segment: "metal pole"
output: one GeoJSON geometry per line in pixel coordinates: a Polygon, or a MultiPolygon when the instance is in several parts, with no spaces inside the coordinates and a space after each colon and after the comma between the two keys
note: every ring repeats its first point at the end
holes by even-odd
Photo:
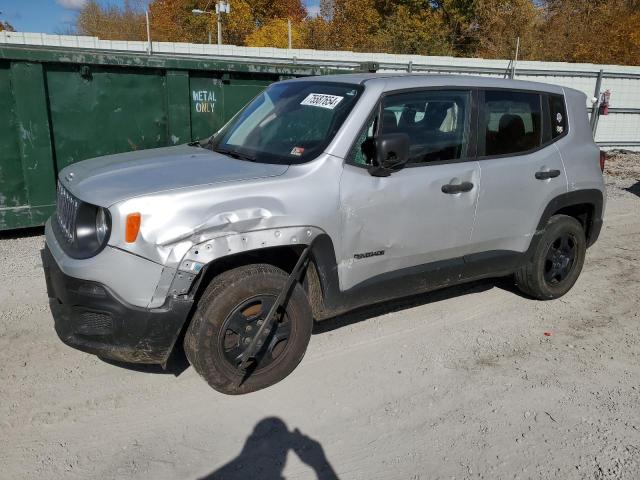
{"type": "Polygon", "coordinates": [[[292,20],[288,19],[288,49],[292,49],[292,36],[291,21],[292,20]]]}
{"type": "Polygon", "coordinates": [[[518,35],[517,39],[515,55],[512,65],[510,78],[513,79],[515,78],[516,70],[516,66],[518,58],[520,39],[518,35]]]}
{"type": "Polygon", "coordinates": [[[220,45],[222,44],[222,31],[221,12],[218,12],[216,16],[217,18],[217,44],[220,45]]]}
{"type": "Polygon", "coordinates": [[[145,12],[146,24],[148,47],[147,51],[150,56],[152,53],[152,46],[150,28],[150,26],[149,13],[147,9],[145,12]]]}
{"type": "Polygon", "coordinates": [[[591,114],[590,122],[594,139],[596,134],[597,127],[599,114],[600,94],[603,76],[603,69],[601,69],[598,74],[594,94],[595,99],[596,97],[596,102],[593,103],[591,114]]]}

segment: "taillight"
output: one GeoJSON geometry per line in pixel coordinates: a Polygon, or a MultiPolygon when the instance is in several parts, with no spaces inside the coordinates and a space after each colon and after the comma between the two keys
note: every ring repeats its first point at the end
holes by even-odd
{"type": "Polygon", "coordinates": [[[600,150],[599,162],[601,171],[604,172],[606,156],[606,152],[602,150],[600,150]]]}

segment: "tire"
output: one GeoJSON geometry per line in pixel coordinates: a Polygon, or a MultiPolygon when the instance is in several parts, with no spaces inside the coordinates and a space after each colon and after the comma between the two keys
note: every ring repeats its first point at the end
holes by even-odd
{"type": "Polygon", "coordinates": [[[517,286],[523,293],[540,300],[549,300],[559,298],[569,291],[578,279],[584,263],[586,248],[585,232],[579,221],[572,217],[564,215],[555,215],[549,220],[529,262],[520,268],[515,274],[515,282],[517,286]]]}
{"type": "Polygon", "coordinates": [[[286,311],[280,313],[276,326],[270,334],[255,362],[248,367],[246,374],[238,369],[234,359],[246,348],[246,344],[259,327],[259,322],[266,314],[285,284],[288,274],[282,270],[268,264],[255,264],[240,267],[224,272],[211,281],[198,303],[184,340],[184,350],[189,361],[196,371],[217,391],[231,395],[244,394],[271,386],[288,376],[302,360],[310,339],[313,323],[312,313],[305,292],[298,283],[293,288],[286,305],[286,311]]]}

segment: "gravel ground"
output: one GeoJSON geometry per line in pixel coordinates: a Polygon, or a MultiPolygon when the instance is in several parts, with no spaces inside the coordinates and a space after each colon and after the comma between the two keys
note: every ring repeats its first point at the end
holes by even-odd
{"type": "Polygon", "coordinates": [[[44,242],[41,229],[0,238],[0,468],[1,478],[146,478],[262,478],[424,479],[439,478],[475,478],[640,479],[640,277],[640,155],[613,155],[607,166],[608,205],[600,241],[588,251],[585,269],[573,290],[559,301],[539,302],[520,297],[505,280],[476,283],[386,305],[319,325],[303,362],[291,376],[274,387],[243,397],[226,397],[208,388],[192,369],[177,364],[167,373],[155,368],[122,368],[66,347],[54,335],[38,253],[44,242]]]}

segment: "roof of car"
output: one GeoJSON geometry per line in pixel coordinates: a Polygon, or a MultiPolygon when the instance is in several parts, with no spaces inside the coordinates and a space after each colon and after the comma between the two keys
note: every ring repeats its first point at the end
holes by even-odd
{"type": "Polygon", "coordinates": [[[354,74],[343,74],[301,78],[289,81],[317,81],[356,84],[369,84],[373,82],[383,82],[386,90],[392,90],[408,88],[445,86],[450,87],[473,87],[496,88],[506,88],[520,90],[527,90],[562,93],[562,87],[557,85],[542,83],[482,76],[462,75],[449,75],[418,73],[356,73],[354,74]]]}

